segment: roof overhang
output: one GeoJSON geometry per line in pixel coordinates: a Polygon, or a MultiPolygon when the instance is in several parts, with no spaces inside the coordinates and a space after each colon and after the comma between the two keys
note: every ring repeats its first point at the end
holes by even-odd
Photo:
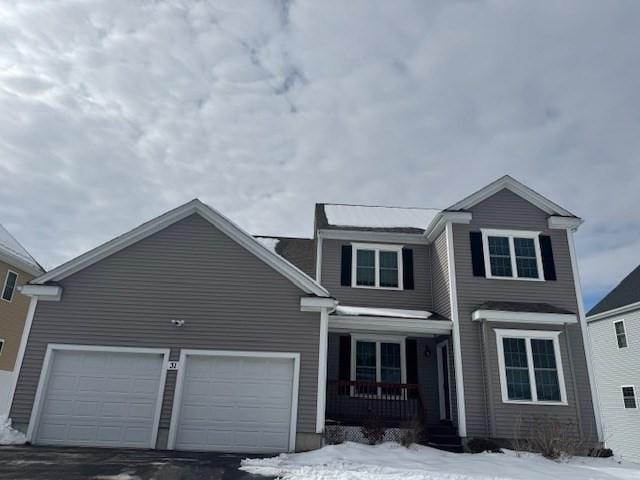
{"type": "Polygon", "coordinates": [[[17,288],[24,295],[32,297],[36,297],[40,300],[49,301],[60,301],[62,295],[63,289],[61,286],[51,285],[39,285],[27,284],[17,288]]]}
{"type": "Polygon", "coordinates": [[[324,309],[331,311],[335,309],[339,302],[333,298],[321,297],[301,297],[300,302],[300,307],[301,311],[310,312],[318,312],[324,309]]]}
{"type": "Polygon", "coordinates": [[[383,317],[351,316],[329,315],[329,330],[333,332],[387,332],[426,335],[447,335],[451,333],[452,327],[452,322],[448,320],[431,320],[383,317]]]}
{"type": "Polygon", "coordinates": [[[0,260],[20,270],[36,277],[41,275],[44,273],[44,269],[23,260],[20,256],[11,254],[10,252],[0,248],[0,260]]]}
{"type": "Polygon", "coordinates": [[[640,310],[640,302],[636,302],[624,306],[609,310],[599,313],[585,317],[588,323],[604,319],[610,317],[627,313],[636,310],[640,310]]]}
{"type": "Polygon", "coordinates": [[[438,235],[442,232],[448,223],[465,224],[469,224],[472,219],[472,212],[452,211],[443,211],[436,216],[426,230],[424,235],[427,242],[429,243],[433,242],[438,235]]]}
{"type": "Polygon", "coordinates": [[[575,217],[550,216],[548,219],[548,227],[551,229],[562,229],[576,231],[584,222],[582,219],[575,217]]]}
{"type": "Polygon", "coordinates": [[[472,312],[472,321],[479,321],[484,320],[492,322],[517,323],[532,323],[548,325],[556,325],[573,324],[578,323],[578,317],[574,314],[546,313],[534,312],[523,312],[479,309],[472,312]]]}
{"type": "Polygon", "coordinates": [[[35,279],[30,283],[40,285],[53,281],[59,281],[179,221],[193,214],[198,214],[237,243],[288,279],[306,293],[322,297],[330,297],[329,292],[313,279],[288,261],[265,246],[230,220],[199,200],[195,199],[187,203],[135,228],[128,232],[94,249],[89,251],[35,279]]]}

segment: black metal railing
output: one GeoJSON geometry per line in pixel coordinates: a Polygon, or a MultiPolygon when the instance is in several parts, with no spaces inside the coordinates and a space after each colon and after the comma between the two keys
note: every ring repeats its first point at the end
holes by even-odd
{"type": "Polygon", "coordinates": [[[359,424],[366,419],[372,417],[380,417],[384,419],[388,426],[399,425],[405,422],[423,418],[424,413],[417,384],[402,384],[356,381],[329,381],[327,385],[326,414],[326,419],[344,424],[359,424]]]}

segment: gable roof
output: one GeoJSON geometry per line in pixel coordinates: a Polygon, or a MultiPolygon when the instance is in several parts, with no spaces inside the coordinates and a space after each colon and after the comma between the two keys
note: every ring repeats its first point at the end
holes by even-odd
{"type": "Polygon", "coordinates": [[[312,278],[315,276],[315,240],[306,238],[284,237],[260,236],[253,236],[262,244],[294,265],[312,278]]]}
{"type": "Polygon", "coordinates": [[[319,203],[316,207],[316,229],[339,230],[353,230],[400,233],[410,233],[423,234],[435,216],[439,213],[441,209],[360,205],[319,203]]]}
{"type": "MultiPolygon", "coordinates": [[[[551,216],[564,217],[575,219],[578,224],[582,221],[571,212],[565,209],[508,175],[505,175],[445,209],[425,208],[417,208],[321,203],[316,204],[315,213],[315,230],[342,230],[399,233],[424,234],[430,238],[442,228],[444,216],[449,218],[453,215],[461,215],[459,211],[465,211],[502,190],[507,189],[539,208],[551,216]]],[[[457,221],[465,221],[462,217],[457,221]]]]}
{"type": "Polygon", "coordinates": [[[515,179],[509,175],[505,175],[452,205],[445,210],[449,211],[466,210],[497,193],[502,189],[506,189],[523,198],[547,213],[553,215],[577,218],[577,216],[515,179]]]}
{"type": "Polygon", "coordinates": [[[587,317],[598,315],[613,310],[629,306],[640,302],[640,265],[630,273],[614,288],[587,313],[587,317]]]}
{"type": "Polygon", "coordinates": [[[284,258],[262,244],[230,220],[198,199],[195,199],[187,203],[155,218],[137,227],[132,230],[109,241],[61,265],[47,273],[33,280],[31,284],[44,284],[48,282],[59,281],[163,229],[193,214],[198,214],[251,253],[284,276],[306,293],[322,297],[329,297],[329,292],[309,276],[284,258]]]}
{"type": "Polygon", "coordinates": [[[19,242],[0,224],[0,259],[11,265],[35,276],[42,275],[45,271],[39,264],[19,242]]]}

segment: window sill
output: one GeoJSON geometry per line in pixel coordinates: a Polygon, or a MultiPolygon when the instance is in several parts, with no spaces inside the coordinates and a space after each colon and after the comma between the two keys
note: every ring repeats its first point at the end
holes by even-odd
{"type": "Polygon", "coordinates": [[[399,287],[380,287],[372,286],[356,285],[352,284],[351,288],[365,289],[376,290],[387,290],[400,291],[404,290],[403,288],[399,287]]]}
{"type": "Polygon", "coordinates": [[[568,402],[558,401],[542,401],[520,400],[508,400],[502,399],[502,403],[508,404],[525,405],[548,406],[568,406],[568,402]]]}
{"type": "Polygon", "coordinates": [[[545,280],[544,278],[540,278],[518,277],[514,277],[490,276],[489,275],[485,276],[486,279],[497,280],[527,281],[540,282],[544,282],[545,280]]]}

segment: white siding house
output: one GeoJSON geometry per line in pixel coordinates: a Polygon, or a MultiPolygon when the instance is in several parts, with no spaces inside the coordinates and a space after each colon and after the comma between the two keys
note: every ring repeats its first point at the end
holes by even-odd
{"type": "Polygon", "coordinates": [[[640,462],[640,310],[589,322],[589,326],[597,386],[600,402],[604,434],[606,445],[613,450],[615,454],[640,462]],[[626,332],[620,336],[620,348],[618,344],[618,337],[614,324],[621,322],[626,332]],[[628,392],[633,392],[635,404],[629,398],[628,392]],[[627,402],[623,396],[623,387],[627,395],[627,402]]]}
{"type": "Polygon", "coordinates": [[[639,266],[595,306],[590,311],[587,316],[600,409],[605,443],[616,455],[628,460],[640,462],[640,268],[639,266]]]}

